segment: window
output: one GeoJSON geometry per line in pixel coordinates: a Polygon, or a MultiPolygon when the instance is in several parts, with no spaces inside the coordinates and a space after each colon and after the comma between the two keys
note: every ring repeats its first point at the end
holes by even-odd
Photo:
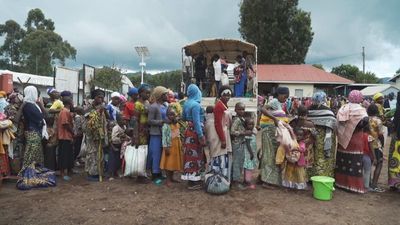
{"type": "Polygon", "coordinates": [[[303,89],[295,89],[295,96],[299,98],[302,98],[303,96],[303,89]]]}

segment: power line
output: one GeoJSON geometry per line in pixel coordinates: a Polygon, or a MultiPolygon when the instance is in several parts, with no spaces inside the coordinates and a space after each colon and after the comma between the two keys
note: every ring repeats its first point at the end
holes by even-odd
{"type": "Polygon", "coordinates": [[[344,58],[350,57],[358,55],[359,57],[360,53],[354,53],[352,54],[341,56],[330,58],[320,60],[307,63],[310,64],[314,64],[322,62],[331,61],[344,58]]]}

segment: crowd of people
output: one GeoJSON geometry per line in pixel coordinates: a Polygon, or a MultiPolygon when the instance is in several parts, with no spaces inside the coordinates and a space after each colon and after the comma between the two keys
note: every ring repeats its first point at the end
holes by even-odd
{"type": "MultiPolygon", "coordinates": [[[[337,187],[360,193],[385,191],[377,183],[383,167],[384,125],[393,136],[389,154],[389,186],[394,189],[400,188],[400,123],[400,94],[395,108],[385,110],[385,96],[377,92],[371,101],[365,99],[359,91],[352,91],[347,98],[330,98],[323,92],[316,92],[312,98],[297,103],[295,99],[289,101],[289,88],[279,87],[273,97],[269,99],[259,96],[258,115],[248,112],[242,102],[237,103],[234,109],[228,109],[228,103],[235,92],[223,84],[219,89],[215,104],[205,108],[201,107],[202,92],[196,84],[189,84],[185,98],[162,86],[152,87],[145,83],[136,88],[130,88],[126,99],[124,94],[113,92],[109,102],[105,102],[105,92],[99,89],[93,90],[89,101],[83,106],[74,106],[71,91],[59,92],[53,88],[48,89],[49,101],[45,103],[34,86],[25,87],[22,94],[16,90],[12,93],[0,92],[0,123],[2,135],[0,153],[0,171],[2,175],[19,174],[34,163],[59,172],[60,178],[68,182],[75,176],[73,168],[82,166],[89,181],[113,180],[123,176],[124,166],[124,152],[128,146],[143,146],[147,149],[146,172],[135,177],[139,183],[153,183],[170,187],[181,181],[186,181],[189,189],[204,188],[212,194],[225,193],[232,187],[243,189],[255,189],[258,183],[266,188],[280,186],[293,189],[308,189],[311,176],[324,176],[335,177],[337,187]],[[261,132],[261,146],[257,146],[257,132],[261,132]]],[[[389,101],[393,101],[394,95],[390,95],[389,101]]]]}
{"type": "Polygon", "coordinates": [[[241,54],[236,56],[236,58],[229,59],[225,56],[221,56],[217,54],[212,55],[208,61],[203,52],[192,56],[191,52],[186,48],[183,60],[183,80],[187,88],[193,79],[195,79],[197,85],[202,91],[205,96],[210,97],[217,97],[219,89],[223,86],[229,86],[230,84],[228,74],[228,70],[231,69],[233,74],[233,91],[232,96],[237,97],[254,97],[254,89],[255,71],[253,68],[254,56],[245,51],[241,54]]]}

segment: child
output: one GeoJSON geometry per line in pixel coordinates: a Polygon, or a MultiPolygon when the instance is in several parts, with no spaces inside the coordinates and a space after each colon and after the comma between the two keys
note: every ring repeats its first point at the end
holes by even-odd
{"type": "Polygon", "coordinates": [[[112,129],[111,136],[111,142],[109,151],[108,170],[110,178],[109,179],[111,182],[114,178],[114,176],[118,176],[118,170],[120,169],[121,165],[121,161],[120,157],[121,147],[124,142],[129,139],[125,132],[126,127],[126,121],[122,118],[121,114],[117,114],[116,118],[116,122],[112,129]]]}
{"type": "Polygon", "coordinates": [[[47,128],[47,132],[49,136],[48,140],[44,142],[44,167],[54,171],[56,170],[56,151],[58,143],[57,134],[57,133],[53,127],[54,123],[54,117],[47,117],[46,120],[47,128]]]}
{"type": "Polygon", "coordinates": [[[255,120],[251,117],[246,117],[245,122],[245,144],[244,161],[243,166],[245,173],[244,171],[245,185],[250,189],[255,189],[256,187],[254,183],[253,182],[253,172],[257,167],[257,159],[256,155],[257,153],[256,134],[257,130],[255,128],[255,120]]]}
{"type": "Polygon", "coordinates": [[[235,106],[236,115],[233,120],[231,128],[232,151],[233,156],[232,165],[232,183],[239,183],[240,181],[243,170],[245,143],[246,143],[245,138],[246,132],[244,115],[245,113],[245,106],[243,102],[238,102],[235,106]]]}
{"type": "Polygon", "coordinates": [[[179,172],[183,170],[183,165],[182,144],[180,136],[180,125],[177,120],[177,113],[175,108],[171,104],[167,110],[168,123],[165,123],[162,128],[162,144],[163,150],[160,164],[160,168],[165,171],[167,176],[166,183],[167,188],[172,186],[172,182],[178,182],[173,179],[174,170],[179,172]]]}
{"type": "Polygon", "coordinates": [[[364,186],[366,190],[372,190],[370,187],[370,182],[372,162],[376,161],[375,160],[375,156],[372,152],[373,147],[372,144],[372,139],[369,134],[370,130],[369,124],[367,122],[366,125],[363,129],[363,141],[364,145],[363,152],[363,174],[364,186]]]}
{"type": "Polygon", "coordinates": [[[371,151],[375,156],[374,164],[375,168],[371,185],[371,191],[378,192],[383,192],[383,189],[378,187],[378,182],[382,167],[383,163],[383,144],[384,134],[382,121],[379,116],[379,109],[376,104],[372,104],[368,107],[367,112],[369,117],[370,131],[370,135],[372,143],[372,147],[371,151]]]}
{"type": "Polygon", "coordinates": [[[58,154],[58,163],[61,177],[66,181],[70,181],[71,179],[70,175],[72,174],[73,160],[74,158],[72,145],[74,132],[73,128],[73,124],[72,115],[70,111],[73,102],[69,99],[65,99],[63,103],[64,107],[59,114],[57,127],[58,131],[59,148],[58,149],[59,153],[58,154]],[[67,175],[64,176],[64,170],[67,169],[67,175]]]}
{"type": "Polygon", "coordinates": [[[308,179],[306,172],[307,162],[307,155],[312,155],[308,151],[312,149],[314,141],[315,128],[313,123],[307,119],[308,109],[303,105],[298,108],[298,115],[295,119],[290,122],[290,126],[293,128],[296,139],[298,144],[297,149],[299,152],[299,157],[297,162],[290,162],[287,157],[288,157],[288,152],[286,152],[286,162],[284,163],[282,175],[282,184],[284,187],[296,189],[307,189],[307,185],[308,179]]]}
{"type": "Polygon", "coordinates": [[[213,137],[215,138],[217,134],[216,133],[214,126],[214,116],[213,112],[214,110],[214,106],[208,106],[206,107],[205,122],[205,132],[208,143],[207,146],[204,147],[204,152],[206,159],[205,165],[206,167],[206,172],[208,168],[208,163],[210,160],[210,155],[209,142],[213,137]]]}
{"type": "MultiPolygon", "coordinates": [[[[77,107],[75,108],[74,125],[74,160],[76,160],[80,152],[83,138],[83,133],[82,128],[83,122],[84,116],[83,118],[84,112],[82,107],[77,107]]],[[[79,162],[77,161],[76,162],[79,167],[79,162]]]]}

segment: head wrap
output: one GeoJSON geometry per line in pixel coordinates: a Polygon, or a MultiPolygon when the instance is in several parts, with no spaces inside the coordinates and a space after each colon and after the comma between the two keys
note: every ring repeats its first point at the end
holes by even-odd
{"type": "Polygon", "coordinates": [[[314,93],[312,100],[315,105],[321,105],[326,103],[326,93],[322,91],[321,91],[314,93]]]}
{"type": "Polygon", "coordinates": [[[118,98],[120,97],[120,93],[116,92],[112,92],[111,94],[111,98],[119,97],[118,98]]]}
{"type": "Polygon", "coordinates": [[[131,88],[130,88],[127,94],[128,96],[132,96],[133,95],[138,94],[138,89],[134,87],[133,87],[131,88]]]}
{"type": "Polygon", "coordinates": [[[364,99],[362,94],[361,91],[355,90],[354,90],[350,92],[348,98],[350,103],[354,103],[358,104],[363,102],[363,98],[364,99]]]}
{"type": "Polygon", "coordinates": [[[159,86],[155,87],[152,93],[152,98],[151,96],[152,101],[156,101],[161,99],[162,95],[168,93],[168,89],[162,86],[159,86]]]}
{"type": "Polygon", "coordinates": [[[120,95],[119,97],[122,102],[126,102],[127,100],[127,99],[124,95],[120,95]]]}
{"type": "Polygon", "coordinates": [[[219,90],[218,96],[221,97],[226,94],[232,94],[232,91],[229,86],[222,86],[219,90]]]}
{"type": "Polygon", "coordinates": [[[24,90],[24,102],[27,102],[36,104],[36,102],[38,98],[38,92],[36,88],[37,87],[31,86],[27,86],[24,90]]]}
{"type": "Polygon", "coordinates": [[[60,93],[60,96],[65,97],[72,96],[72,93],[69,91],[65,91],[67,90],[63,91],[60,93]]]}
{"type": "Polygon", "coordinates": [[[8,94],[4,91],[0,91],[0,98],[5,98],[7,95],[8,94]]]}
{"type": "Polygon", "coordinates": [[[91,93],[91,98],[93,99],[97,97],[97,96],[101,96],[103,97],[105,96],[105,92],[104,91],[99,89],[94,89],[96,90],[92,90],[91,93]]]}
{"type": "Polygon", "coordinates": [[[199,103],[201,102],[202,98],[202,94],[200,90],[197,85],[193,84],[190,84],[188,87],[187,92],[188,100],[193,100],[199,103]]]}
{"type": "Polygon", "coordinates": [[[142,91],[151,89],[150,85],[145,83],[144,83],[140,85],[138,89],[138,93],[141,93],[142,91]]]}
{"type": "Polygon", "coordinates": [[[289,95],[289,88],[285,87],[278,87],[276,90],[276,94],[281,95],[289,95]]]}
{"type": "Polygon", "coordinates": [[[381,93],[377,93],[373,96],[373,100],[376,102],[379,98],[383,98],[385,96],[381,93]]]}
{"type": "Polygon", "coordinates": [[[57,91],[55,88],[51,87],[47,89],[47,94],[49,95],[54,92],[58,92],[57,91]]]}

